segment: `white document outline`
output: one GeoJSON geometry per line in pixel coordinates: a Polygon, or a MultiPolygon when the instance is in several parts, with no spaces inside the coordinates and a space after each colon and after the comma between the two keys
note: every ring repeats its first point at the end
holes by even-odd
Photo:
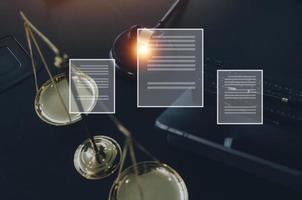
{"type": "Polygon", "coordinates": [[[263,69],[229,69],[225,70],[219,69],[217,71],[217,84],[216,82],[217,90],[217,103],[216,101],[217,107],[217,113],[216,117],[217,121],[217,125],[263,125],[263,69]],[[223,123],[219,122],[219,86],[218,88],[219,80],[219,72],[223,72],[224,71],[240,71],[238,72],[245,71],[250,71],[255,72],[253,71],[261,72],[261,107],[261,120],[260,122],[250,123],[223,123]]]}
{"type": "Polygon", "coordinates": [[[116,66],[115,59],[87,59],[89,58],[84,59],[80,59],[72,58],[73,59],[69,59],[69,104],[68,109],[70,114],[115,114],[115,110],[116,104],[115,106],[116,100],[116,82],[115,84],[116,78],[116,72],[115,74],[116,66]],[[71,66],[71,61],[112,61],[113,63],[113,91],[114,89],[113,93],[114,97],[113,98],[113,111],[109,112],[72,112],[70,111],[71,105],[71,70],[70,64],[71,66]]]}
{"type": "MultiPolygon", "coordinates": [[[[202,28],[161,28],[138,28],[137,31],[137,41],[138,39],[140,30],[164,30],[162,31],[168,30],[166,31],[173,30],[183,30],[188,31],[193,30],[197,30],[201,31],[202,35],[202,101],[201,105],[195,106],[189,106],[185,105],[183,106],[179,105],[175,106],[171,105],[172,106],[141,106],[139,103],[139,54],[137,54],[137,108],[204,108],[204,29],[202,28]]],[[[138,48],[138,44],[137,42],[137,46],[138,48]]]]}

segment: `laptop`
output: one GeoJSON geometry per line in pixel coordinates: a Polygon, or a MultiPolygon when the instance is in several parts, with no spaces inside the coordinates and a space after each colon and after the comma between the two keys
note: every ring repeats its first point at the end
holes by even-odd
{"type": "MultiPolygon", "coordinates": [[[[196,152],[224,163],[261,176],[293,188],[302,189],[302,141],[301,126],[299,122],[291,120],[274,123],[281,116],[276,113],[282,112],[286,107],[275,113],[265,109],[264,116],[275,116],[274,120],[267,117],[265,117],[263,125],[217,125],[216,114],[216,100],[212,98],[216,95],[209,93],[210,85],[206,84],[208,89],[205,96],[206,106],[203,108],[168,108],[156,119],[155,126],[167,134],[168,141],[172,144],[196,152]]],[[[185,91],[177,101],[189,101],[194,97],[189,91],[185,91]]],[[[274,107],[274,103],[269,103],[270,99],[264,97],[264,101],[274,107]]]]}

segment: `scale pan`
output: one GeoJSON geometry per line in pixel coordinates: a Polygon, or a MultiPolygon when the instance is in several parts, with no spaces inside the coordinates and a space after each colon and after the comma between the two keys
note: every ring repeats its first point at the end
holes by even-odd
{"type": "Polygon", "coordinates": [[[119,179],[119,181],[115,181],[111,189],[109,196],[109,200],[162,200],[188,200],[188,194],[186,186],[183,180],[177,172],[173,169],[165,164],[158,162],[142,162],[130,167],[123,171],[119,179]],[[135,168],[138,172],[138,176],[135,176],[135,168]]]}
{"type": "Polygon", "coordinates": [[[85,140],[77,149],[74,155],[74,165],[79,174],[88,179],[95,180],[104,178],[113,174],[119,166],[121,161],[121,149],[118,143],[113,139],[109,137],[99,135],[93,137],[97,147],[103,152],[101,154],[96,154],[92,145],[89,139],[85,140]]]}
{"type": "MultiPolygon", "coordinates": [[[[69,125],[81,120],[81,113],[69,114],[70,119],[60,100],[55,88],[51,80],[49,80],[43,84],[38,91],[35,98],[35,109],[38,116],[45,122],[52,125],[59,126],[69,125]]],[[[89,96],[93,97],[88,100],[82,101],[83,107],[86,111],[91,111],[95,106],[97,102],[98,93],[98,89],[96,83],[92,78],[85,74],[79,72],[79,76],[74,76],[86,84],[87,87],[78,90],[78,95],[89,96]]],[[[69,84],[67,78],[64,73],[57,75],[53,77],[55,83],[66,107],[68,113],[69,99],[69,84]]],[[[71,101],[75,101],[73,95],[71,101]]]]}

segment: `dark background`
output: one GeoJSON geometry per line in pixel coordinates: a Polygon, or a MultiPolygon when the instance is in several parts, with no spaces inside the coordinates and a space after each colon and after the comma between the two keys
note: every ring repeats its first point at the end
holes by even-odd
{"type": "MultiPolygon", "coordinates": [[[[36,116],[33,105],[35,95],[33,78],[29,78],[0,95],[1,115],[0,176],[0,199],[6,200],[25,199],[106,199],[115,176],[96,181],[85,180],[73,168],[73,155],[76,148],[86,137],[78,124],[66,127],[54,127],[44,123],[36,116]]],[[[205,28],[205,56],[214,57],[234,66],[264,68],[265,76],[292,79],[301,77],[301,54],[302,50],[301,33],[302,5],[294,0],[283,1],[279,0],[256,1],[248,0],[190,0],[181,15],[173,22],[172,27],[205,28]]],[[[168,0],[159,0],[150,1],[144,0],[6,0],[0,0],[0,37],[11,33],[25,46],[25,36],[19,11],[23,10],[36,26],[43,32],[63,51],[69,54],[71,58],[107,58],[112,42],[118,33],[135,24],[141,24],[147,27],[154,25],[174,1],[168,0]]],[[[133,133],[138,140],[154,153],[154,155],[177,170],[186,182],[191,200],[238,199],[299,199],[299,192],[265,180],[258,177],[207,159],[190,152],[173,147],[166,142],[166,135],[158,132],[154,127],[154,120],[164,109],[136,109],[136,82],[118,76],[116,86],[116,114],[133,133]]],[[[105,115],[90,115],[87,122],[94,135],[103,134],[115,138],[122,144],[121,138],[105,115]]],[[[40,84],[47,80],[46,74],[42,69],[38,77],[40,84]]],[[[46,51],[47,56],[52,56],[51,52],[46,51]]]]}

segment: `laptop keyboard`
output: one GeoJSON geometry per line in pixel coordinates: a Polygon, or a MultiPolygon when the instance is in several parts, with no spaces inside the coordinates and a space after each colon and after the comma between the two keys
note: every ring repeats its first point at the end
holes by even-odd
{"type": "MultiPolygon", "coordinates": [[[[268,79],[264,77],[263,86],[263,100],[264,120],[268,121],[277,125],[287,125],[298,124],[302,122],[302,88],[295,87],[288,85],[282,84],[276,81],[268,79]]],[[[208,58],[205,64],[205,91],[208,95],[208,98],[216,98],[217,84],[216,69],[223,69],[223,65],[218,61],[212,60],[208,58]]],[[[217,102],[212,100],[207,102],[217,102]]]]}

